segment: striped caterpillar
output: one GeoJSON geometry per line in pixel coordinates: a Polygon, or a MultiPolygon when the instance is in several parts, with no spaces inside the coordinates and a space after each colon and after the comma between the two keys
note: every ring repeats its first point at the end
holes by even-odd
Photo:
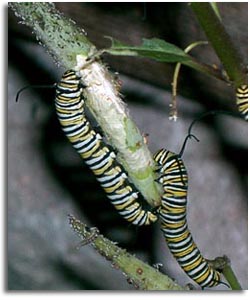
{"type": "Polygon", "coordinates": [[[84,111],[84,102],[83,91],[84,87],[75,71],[69,70],[63,74],[61,81],[57,84],[55,104],[58,118],[63,130],[73,146],[91,169],[110,200],[120,214],[128,221],[136,225],[149,225],[157,220],[157,216],[152,212],[144,210],[138,200],[138,192],[129,182],[128,177],[123,168],[117,161],[115,152],[108,147],[104,142],[102,136],[94,130],[85,116],[84,111]]]}
{"type": "Polygon", "coordinates": [[[181,157],[170,151],[163,149],[161,149],[153,156],[159,168],[159,172],[160,176],[158,180],[163,186],[162,204],[159,210],[162,230],[168,246],[171,252],[187,275],[202,287],[211,287],[223,282],[220,281],[220,274],[217,270],[213,269],[202,255],[193,240],[191,233],[188,228],[186,217],[188,178],[187,172],[181,157]]]}
{"type": "Polygon", "coordinates": [[[245,120],[248,120],[248,85],[244,84],[245,85],[242,85],[236,89],[236,103],[238,107],[238,109],[241,114],[245,120]]]}

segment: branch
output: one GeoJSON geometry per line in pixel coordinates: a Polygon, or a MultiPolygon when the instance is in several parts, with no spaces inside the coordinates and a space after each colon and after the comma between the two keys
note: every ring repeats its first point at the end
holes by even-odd
{"type": "Polygon", "coordinates": [[[239,53],[235,47],[219,18],[218,18],[213,9],[209,3],[191,2],[190,5],[203,29],[206,34],[208,39],[212,45],[214,49],[222,63],[229,78],[233,82],[236,87],[238,87],[243,84],[247,84],[247,80],[246,69],[244,65],[243,61],[239,53]]]}
{"type": "Polygon", "coordinates": [[[227,256],[223,256],[223,258],[222,258],[225,262],[222,268],[222,272],[225,278],[226,278],[232,289],[233,290],[242,290],[242,288],[232,268],[230,264],[230,261],[228,257],[227,256]]]}
{"type": "Polygon", "coordinates": [[[85,224],[78,220],[73,216],[69,215],[69,222],[73,230],[79,235],[82,240],[78,247],[80,247],[90,243],[97,251],[109,261],[111,261],[113,267],[118,270],[122,271],[127,278],[128,283],[133,284],[136,289],[143,290],[186,290],[176,283],[169,277],[161,273],[156,269],[143,262],[134,256],[130,254],[125,250],[119,247],[113,242],[109,240],[99,233],[98,228],[90,228],[85,224]]]}
{"type": "Polygon", "coordinates": [[[155,206],[160,205],[160,193],[158,184],[155,181],[155,174],[153,169],[154,163],[150,153],[138,128],[130,117],[127,109],[121,99],[116,81],[109,73],[106,67],[98,61],[90,61],[86,59],[97,51],[94,45],[87,39],[86,34],[82,29],[78,28],[74,22],[66,18],[58,11],[57,11],[52,3],[44,2],[11,2],[10,6],[18,17],[22,19],[22,23],[30,27],[37,38],[53,57],[58,64],[62,64],[65,68],[78,70],[82,77],[83,82],[87,87],[85,90],[85,95],[87,99],[86,104],[96,119],[109,142],[118,152],[118,158],[128,173],[131,180],[150,205],[155,206]]]}

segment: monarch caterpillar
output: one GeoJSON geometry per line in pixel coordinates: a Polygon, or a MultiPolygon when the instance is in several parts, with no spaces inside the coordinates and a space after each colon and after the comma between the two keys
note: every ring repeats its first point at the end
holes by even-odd
{"type": "Polygon", "coordinates": [[[128,177],[123,168],[117,161],[115,152],[113,151],[105,144],[101,135],[95,132],[86,118],[84,112],[84,101],[83,92],[84,86],[81,82],[80,78],[74,70],[68,70],[63,75],[61,80],[56,87],[56,95],[55,104],[58,118],[63,130],[73,146],[93,172],[103,188],[111,202],[122,216],[128,221],[136,225],[148,225],[154,222],[159,218],[156,215],[149,211],[144,210],[138,200],[138,192],[129,181],[128,177]]]}
{"type": "Polygon", "coordinates": [[[215,286],[221,283],[220,278],[220,274],[217,270],[213,269],[202,255],[194,242],[191,234],[188,228],[186,217],[187,194],[188,186],[188,177],[186,169],[180,156],[164,149],[162,149],[155,153],[154,158],[156,163],[159,167],[160,176],[158,180],[163,186],[162,204],[159,210],[159,216],[161,220],[161,227],[165,238],[171,252],[187,275],[202,287],[210,287],[215,286]]]}
{"type": "Polygon", "coordinates": [[[248,120],[248,85],[244,85],[246,84],[242,85],[236,89],[236,103],[238,107],[239,112],[240,112],[245,120],[248,120]]]}

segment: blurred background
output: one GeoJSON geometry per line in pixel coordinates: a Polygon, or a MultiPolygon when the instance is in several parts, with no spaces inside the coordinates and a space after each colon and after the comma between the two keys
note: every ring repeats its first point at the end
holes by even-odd
{"type": "MultiPolygon", "coordinates": [[[[148,228],[136,228],[120,218],[91,173],[69,143],[62,132],[55,114],[53,89],[30,89],[23,92],[17,104],[15,100],[17,91],[26,85],[39,84],[53,84],[59,80],[65,69],[57,67],[44,48],[38,44],[30,29],[21,24],[8,8],[8,68],[8,233],[8,277],[6,285],[9,290],[133,290],[122,273],[114,268],[90,246],[86,246],[77,251],[75,247],[79,241],[68,225],[67,214],[71,213],[89,225],[98,227],[103,234],[149,264],[162,263],[161,271],[169,275],[183,285],[191,282],[173,258],[166,245],[158,223],[148,228]]],[[[205,257],[212,258],[225,254],[230,258],[232,266],[243,288],[247,288],[247,122],[224,114],[202,120],[195,125],[193,132],[201,142],[189,141],[183,157],[189,174],[188,222],[194,238],[205,257]]],[[[182,66],[178,84],[178,121],[169,121],[169,105],[171,98],[171,84],[175,65],[155,62],[150,60],[132,57],[114,57],[106,54],[103,59],[114,73],[118,71],[122,86],[121,92],[133,119],[143,133],[148,134],[148,145],[152,153],[163,147],[175,152],[179,152],[191,121],[203,112],[214,108],[236,112],[234,90],[225,83],[182,66]]],[[[141,43],[142,38],[159,38],[184,48],[194,41],[207,40],[187,3],[55,3],[59,10],[72,19],[87,32],[88,37],[98,48],[109,47],[109,41],[103,36],[111,36],[125,43],[136,45],[141,43]]],[[[218,3],[224,25],[247,63],[247,3],[218,3]]],[[[191,52],[198,60],[222,67],[212,48],[207,45],[198,47],[191,52]]],[[[225,285],[214,289],[226,289],[225,285]]]]}

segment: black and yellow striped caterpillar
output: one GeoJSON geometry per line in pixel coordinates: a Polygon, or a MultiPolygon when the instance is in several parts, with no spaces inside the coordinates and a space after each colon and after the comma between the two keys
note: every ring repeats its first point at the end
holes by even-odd
{"type": "Polygon", "coordinates": [[[74,70],[68,70],[63,75],[61,81],[57,84],[56,91],[56,96],[55,103],[57,114],[63,130],[73,146],[93,172],[103,188],[111,202],[122,216],[128,221],[136,225],[148,225],[156,221],[158,218],[154,213],[144,210],[138,200],[138,192],[129,181],[128,177],[123,168],[117,161],[115,152],[108,147],[104,142],[102,136],[92,128],[84,113],[84,101],[83,92],[84,86],[74,70]]]}
{"type": "Polygon", "coordinates": [[[241,114],[245,120],[248,120],[248,85],[244,84],[245,85],[242,85],[236,89],[236,103],[238,107],[238,109],[241,114]]]}
{"type": "Polygon", "coordinates": [[[220,273],[211,267],[207,261],[202,255],[194,242],[191,234],[188,228],[186,217],[187,196],[188,184],[188,177],[186,169],[180,156],[161,148],[154,156],[160,176],[158,180],[163,186],[162,204],[159,210],[159,214],[161,221],[162,230],[167,243],[170,250],[182,268],[187,274],[191,278],[202,287],[210,287],[215,286],[221,283],[220,278],[220,273]]]}

